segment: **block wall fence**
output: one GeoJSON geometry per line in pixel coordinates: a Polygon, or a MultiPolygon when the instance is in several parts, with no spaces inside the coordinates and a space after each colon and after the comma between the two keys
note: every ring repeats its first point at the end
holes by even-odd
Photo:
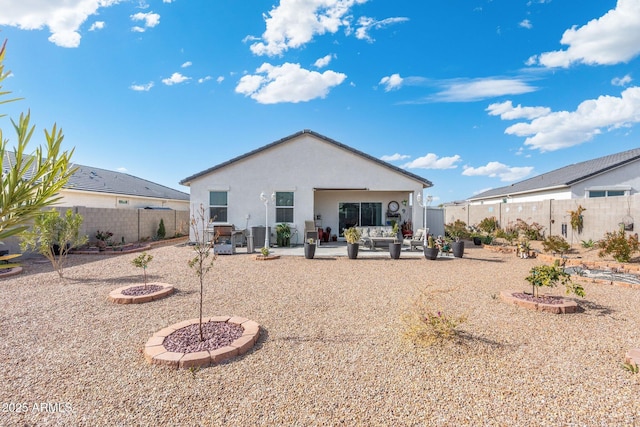
{"type": "MultiPolygon", "coordinates": [[[[157,233],[161,218],[164,222],[167,237],[173,237],[177,232],[187,236],[189,232],[190,211],[136,209],[94,208],[77,206],[75,207],[55,207],[63,216],[67,209],[71,209],[75,213],[82,215],[83,221],[80,233],[88,236],[90,242],[96,242],[95,236],[97,231],[109,231],[113,233],[112,241],[118,243],[124,238],[127,243],[135,242],[145,239],[152,239],[157,233]]],[[[12,253],[20,253],[20,238],[15,236],[5,240],[0,249],[8,250],[12,253]]]]}
{"type": "Polygon", "coordinates": [[[501,228],[514,224],[520,219],[530,224],[536,222],[544,227],[543,231],[545,236],[554,235],[562,235],[563,225],[566,225],[566,240],[572,244],[591,239],[597,241],[604,237],[605,233],[619,230],[621,223],[635,222],[632,233],[640,233],[640,193],[631,196],[558,200],[549,200],[533,202],[513,202],[494,204],[473,205],[465,204],[445,206],[445,223],[450,223],[458,219],[462,220],[468,225],[474,225],[488,217],[495,217],[498,221],[501,228]],[[576,211],[579,205],[586,209],[582,214],[584,226],[581,235],[573,231],[570,224],[570,211],[576,211]]]}

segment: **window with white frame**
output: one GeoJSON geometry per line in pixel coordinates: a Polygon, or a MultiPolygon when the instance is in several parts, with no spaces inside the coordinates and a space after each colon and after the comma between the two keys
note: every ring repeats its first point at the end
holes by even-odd
{"type": "Polygon", "coordinates": [[[613,188],[609,189],[603,188],[596,188],[592,189],[587,189],[587,197],[590,198],[613,197],[629,195],[629,191],[625,189],[619,189],[613,188]]]}
{"type": "Polygon", "coordinates": [[[294,192],[275,192],[276,198],[275,207],[276,205],[276,223],[294,223],[294,192]]]}
{"type": "Polygon", "coordinates": [[[227,216],[228,200],[226,191],[209,191],[209,217],[211,221],[216,222],[227,222],[227,216]]]}

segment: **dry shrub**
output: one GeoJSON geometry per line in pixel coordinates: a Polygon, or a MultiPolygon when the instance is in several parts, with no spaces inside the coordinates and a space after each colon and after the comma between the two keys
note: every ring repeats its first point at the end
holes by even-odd
{"type": "Polygon", "coordinates": [[[441,344],[449,340],[456,338],[459,334],[458,326],[466,321],[466,316],[455,316],[433,308],[435,304],[433,296],[437,293],[443,293],[448,291],[421,290],[419,295],[408,310],[401,316],[405,327],[403,333],[406,338],[416,345],[421,346],[431,346],[437,344],[441,344]]]}

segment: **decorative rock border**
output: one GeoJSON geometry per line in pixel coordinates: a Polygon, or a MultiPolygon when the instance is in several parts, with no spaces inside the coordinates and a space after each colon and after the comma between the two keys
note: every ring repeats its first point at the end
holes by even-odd
{"type": "Polygon", "coordinates": [[[128,285],[114,290],[109,294],[108,299],[113,302],[119,304],[131,304],[144,303],[159,299],[169,295],[174,292],[174,287],[168,284],[157,282],[151,282],[147,285],[154,285],[163,286],[163,289],[155,292],[143,295],[128,295],[122,294],[122,291],[129,288],[143,286],[139,284],[133,285],[128,285]]]}
{"type": "Polygon", "coordinates": [[[531,310],[551,313],[556,314],[564,314],[575,313],[578,307],[576,302],[568,299],[561,298],[562,303],[558,304],[548,304],[525,300],[518,298],[513,295],[515,293],[521,293],[521,291],[508,290],[504,290],[500,292],[501,299],[506,302],[512,304],[531,310]]]}
{"type": "MultiPolygon", "coordinates": [[[[16,275],[21,274],[23,270],[23,268],[18,266],[19,267],[14,267],[10,269],[6,272],[0,273],[0,278],[8,277],[16,275]]],[[[2,269],[1,266],[0,264],[0,269],[2,269]]]]}
{"type": "Polygon", "coordinates": [[[203,322],[227,322],[241,326],[244,330],[243,335],[227,346],[211,351],[203,351],[192,353],[180,353],[168,351],[163,345],[165,338],[180,329],[199,323],[199,319],[192,319],[177,323],[154,333],[145,345],[144,356],[147,361],[152,364],[167,366],[173,369],[188,369],[194,367],[206,367],[246,353],[253,347],[259,338],[260,330],[259,324],[251,320],[237,316],[216,316],[203,318],[203,322]]]}

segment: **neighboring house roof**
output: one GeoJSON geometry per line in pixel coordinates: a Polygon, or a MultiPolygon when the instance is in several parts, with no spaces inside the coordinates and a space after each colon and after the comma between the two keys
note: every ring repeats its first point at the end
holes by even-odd
{"type": "Polygon", "coordinates": [[[634,149],[586,161],[570,165],[506,186],[489,190],[473,196],[468,200],[475,200],[491,198],[517,194],[534,192],[549,189],[567,187],[608,171],[635,161],[640,159],[640,148],[634,149]]]}
{"type": "Polygon", "coordinates": [[[183,179],[180,183],[188,186],[190,182],[203,176],[222,168],[249,157],[260,153],[276,146],[287,142],[305,134],[311,135],[328,143],[383,166],[403,175],[420,182],[426,187],[430,187],[434,185],[428,180],[418,175],[409,172],[403,169],[376,158],[370,155],[313,131],[305,129],[242,155],[234,158],[205,170],[183,179]]]}
{"type": "MultiPolygon", "coordinates": [[[[134,196],[162,199],[167,199],[188,201],[190,196],[186,193],[140,178],[125,173],[107,170],[83,165],[73,164],[77,169],[64,187],[65,189],[92,192],[134,196]]],[[[3,169],[8,168],[15,160],[15,153],[6,151],[2,163],[3,169]]]]}

